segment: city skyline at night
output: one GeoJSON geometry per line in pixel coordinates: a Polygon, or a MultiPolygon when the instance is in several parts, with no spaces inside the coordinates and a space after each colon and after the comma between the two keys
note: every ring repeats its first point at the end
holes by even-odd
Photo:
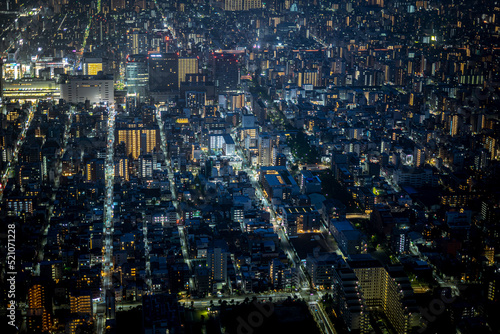
{"type": "Polygon", "coordinates": [[[0,216],[2,333],[208,333],[212,334],[291,333],[500,333],[499,304],[500,254],[500,57],[500,0],[7,0],[0,4],[0,216]]]}

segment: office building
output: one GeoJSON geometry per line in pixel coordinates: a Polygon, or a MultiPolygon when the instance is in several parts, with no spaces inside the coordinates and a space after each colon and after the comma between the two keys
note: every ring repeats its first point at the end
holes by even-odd
{"type": "Polygon", "coordinates": [[[241,116],[241,128],[246,129],[255,127],[255,122],[256,120],[254,115],[248,112],[244,112],[241,116]]]}
{"type": "Polygon", "coordinates": [[[146,97],[148,85],[149,78],[148,73],[148,60],[146,55],[140,55],[136,54],[127,56],[126,69],[126,78],[127,94],[129,97],[133,97],[137,98],[138,102],[143,101],[146,97]]]}
{"type": "Polygon", "coordinates": [[[179,79],[179,60],[177,54],[173,53],[161,53],[157,54],[149,54],[149,88],[150,92],[170,92],[178,89],[179,79]]]}
{"type": "Polygon", "coordinates": [[[146,33],[142,33],[138,31],[134,31],[127,34],[127,46],[129,54],[134,54],[132,55],[141,54],[147,54],[148,52],[148,37],[146,33]]]}
{"type": "Polygon", "coordinates": [[[363,254],[367,252],[367,245],[366,236],[360,231],[353,226],[349,221],[345,220],[338,220],[336,219],[331,221],[329,229],[331,233],[335,239],[338,245],[340,250],[345,257],[350,257],[351,254],[363,254]]]}
{"type": "Polygon", "coordinates": [[[222,52],[218,52],[213,54],[213,61],[214,79],[215,87],[220,91],[225,91],[236,90],[240,82],[239,56],[235,53],[222,52]]]}
{"type": "Polygon", "coordinates": [[[89,57],[85,57],[82,59],[82,63],[83,75],[88,76],[94,76],[98,75],[99,72],[103,72],[104,70],[104,65],[103,67],[104,62],[103,58],[89,57]]]}
{"type": "Polygon", "coordinates": [[[104,103],[108,105],[114,104],[114,81],[112,75],[103,75],[104,76],[81,77],[71,77],[63,83],[61,85],[61,99],[62,99],[69,103],[85,103],[86,100],[89,100],[91,104],[104,103]]]}

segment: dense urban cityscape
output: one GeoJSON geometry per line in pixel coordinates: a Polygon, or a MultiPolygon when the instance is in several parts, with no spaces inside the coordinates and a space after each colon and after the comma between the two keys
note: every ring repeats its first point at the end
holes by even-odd
{"type": "Polygon", "coordinates": [[[313,334],[500,333],[500,16],[500,0],[3,0],[0,4],[0,212],[2,333],[144,333],[197,334],[308,333],[313,334]]]}

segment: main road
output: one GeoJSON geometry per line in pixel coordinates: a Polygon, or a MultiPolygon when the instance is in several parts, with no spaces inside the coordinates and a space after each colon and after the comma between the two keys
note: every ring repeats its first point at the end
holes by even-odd
{"type": "Polygon", "coordinates": [[[25,121],[22,128],[21,133],[17,139],[11,159],[8,163],[6,168],[3,172],[1,178],[0,190],[2,190],[0,193],[0,203],[3,197],[3,191],[13,171],[13,169],[16,165],[18,161],[19,150],[20,150],[25,141],[26,134],[31,125],[31,123],[34,117],[34,114],[37,108],[37,105],[31,105],[29,108],[28,118],[25,121]]]}
{"type": "MultiPolygon", "coordinates": [[[[172,197],[171,201],[174,206],[176,210],[176,214],[177,222],[181,222],[181,218],[179,212],[179,206],[176,187],[175,178],[171,161],[167,158],[168,152],[168,145],[161,113],[160,109],[157,105],[156,112],[156,118],[160,133],[161,143],[161,148],[164,153],[165,158],[165,162],[168,173],[168,178],[170,186],[172,197]]],[[[181,250],[183,257],[184,261],[188,266],[191,274],[192,272],[192,262],[189,256],[187,239],[185,233],[183,224],[179,224],[178,229],[181,246],[181,250]]],[[[189,281],[189,286],[194,288],[194,281],[192,276],[189,281]]]]}
{"type": "Polygon", "coordinates": [[[103,228],[103,237],[104,241],[102,253],[102,268],[101,301],[104,301],[104,308],[102,304],[97,305],[96,324],[98,334],[105,333],[106,321],[109,314],[114,314],[114,310],[109,310],[108,307],[114,307],[114,300],[108,300],[108,291],[112,297],[114,294],[112,278],[113,272],[113,240],[114,226],[113,222],[114,212],[113,197],[114,177],[115,173],[114,168],[114,161],[115,123],[116,111],[113,105],[108,108],[107,141],[107,147],[105,163],[105,180],[106,192],[104,202],[104,206],[103,217],[104,221],[103,228]]]}
{"type": "Polygon", "coordinates": [[[54,214],[54,203],[60,184],[60,180],[62,173],[62,164],[63,158],[67,148],[68,140],[70,137],[70,132],[74,115],[76,111],[76,107],[71,105],[67,115],[67,120],[64,129],[63,139],[62,146],[57,159],[55,166],[55,174],[53,187],[48,210],[48,223],[46,227],[42,230],[42,236],[38,252],[38,262],[35,266],[34,272],[37,277],[39,274],[39,263],[43,260],[44,256],[44,248],[46,244],[47,238],[47,234],[50,228],[50,223],[52,218],[54,214]]]}
{"type": "MultiPolygon", "coordinates": [[[[248,167],[244,167],[243,169],[247,174],[259,200],[270,214],[271,218],[271,223],[273,224],[274,230],[278,235],[280,242],[280,247],[287,255],[291,261],[298,270],[301,288],[306,289],[312,288],[311,283],[304,269],[300,259],[290,241],[284,227],[280,222],[272,205],[264,194],[260,184],[257,180],[258,175],[257,172],[248,167]]],[[[236,150],[243,161],[243,166],[250,166],[250,165],[244,152],[240,142],[233,134],[233,139],[236,145],[236,150]]]]}

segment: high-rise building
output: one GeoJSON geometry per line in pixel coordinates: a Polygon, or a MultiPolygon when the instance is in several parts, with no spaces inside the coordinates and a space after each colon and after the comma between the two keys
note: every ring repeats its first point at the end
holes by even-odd
{"type": "Polygon", "coordinates": [[[118,11],[124,9],[125,9],[125,0],[111,0],[110,5],[110,10],[113,11],[118,11]]]}
{"type": "Polygon", "coordinates": [[[221,248],[216,248],[209,251],[207,257],[208,268],[211,270],[212,277],[212,281],[219,282],[227,282],[227,267],[228,253],[223,251],[221,248]]]}
{"type": "Polygon", "coordinates": [[[490,162],[490,153],[484,148],[480,148],[476,153],[474,157],[474,169],[478,170],[479,171],[485,171],[485,170],[488,166],[490,162]]]}
{"type": "Polygon", "coordinates": [[[255,117],[252,113],[248,112],[244,112],[241,116],[241,127],[242,129],[251,128],[255,127],[255,117]]]}
{"type": "Polygon", "coordinates": [[[229,11],[238,11],[254,9],[258,9],[262,7],[262,5],[261,0],[225,0],[224,5],[224,10],[229,11]]]}
{"type": "Polygon", "coordinates": [[[103,72],[104,70],[103,71],[104,65],[103,67],[104,62],[103,58],[89,57],[84,57],[82,61],[83,69],[83,74],[89,76],[94,76],[98,75],[99,72],[103,72]]]}
{"type": "Polygon", "coordinates": [[[460,120],[460,116],[457,114],[455,114],[451,116],[450,121],[450,135],[453,136],[457,136],[459,133],[460,120]]]}
{"type": "Polygon", "coordinates": [[[28,215],[33,214],[34,208],[34,203],[37,200],[33,197],[10,197],[6,199],[6,204],[9,210],[10,210],[16,215],[28,215]]]}
{"type": "Polygon", "coordinates": [[[3,61],[1,57],[0,58],[0,105],[3,101],[3,61]]]}
{"type": "Polygon", "coordinates": [[[333,275],[334,282],[332,290],[333,299],[336,313],[342,318],[349,332],[360,333],[368,333],[369,321],[362,290],[359,284],[359,281],[354,272],[351,268],[338,268],[333,275]]]}
{"type": "Polygon", "coordinates": [[[274,162],[274,166],[286,166],[286,163],[287,159],[284,153],[278,153],[275,158],[274,162]]]}
{"type": "Polygon", "coordinates": [[[333,253],[319,253],[317,248],[312,254],[308,254],[306,261],[306,268],[311,278],[311,282],[315,288],[328,288],[333,286],[334,280],[334,276],[335,270],[342,266],[346,266],[342,259],[340,255],[333,253]]]}
{"type": "Polygon", "coordinates": [[[119,176],[121,178],[125,181],[129,181],[130,180],[129,175],[129,159],[124,157],[119,159],[119,160],[115,162],[115,175],[119,176]]]}
{"type": "Polygon", "coordinates": [[[291,269],[289,268],[282,262],[278,258],[274,258],[270,263],[269,268],[269,272],[270,282],[275,289],[288,289],[292,288],[293,278],[293,274],[291,269]]]}
{"type": "Polygon", "coordinates": [[[297,86],[301,87],[308,84],[311,85],[315,86],[319,86],[319,75],[318,70],[305,70],[303,71],[298,73],[298,81],[297,86]]]}
{"type": "Polygon", "coordinates": [[[425,152],[423,148],[422,147],[416,146],[414,150],[414,166],[416,167],[420,167],[424,165],[425,163],[425,152]]]}
{"type": "Polygon", "coordinates": [[[85,180],[88,182],[94,183],[100,181],[104,181],[105,176],[104,161],[103,159],[95,159],[91,161],[90,161],[86,164],[85,171],[85,180]]]}
{"type": "Polygon", "coordinates": [[[149,88],[150,92],[168,92],[178,89],[179,77],[179,60],[177,54],[173,53],[162,53],[158,54],[149,54],[149,88]]]}
{"type": "Polygon", "coordinates": [[[29,289],[28,294],[28,301],[27,322],[27,327],[30,332],[44,332],[49,330],[52,325],[52,321],[51,314],[48,309],[48,300],[46,294],[45,287],[39,284],[35,284],[29,289]]]}
{"type": "Polygon", "coordinates": [[[87,315],[92,316],[93,311],[92,304],[92,300],[90,291],[87,293],[79,293],[75,294],[71,293],[70,296],[70,312],[83,316],[83,315],[87,315]]]}
{"type": "Polygon", "coordinates": [[[482,132],[480,131],[486,127],[486,115],[483,113],[480,114],[476,115],[473,116],[477,117],[476,126],[475,131],[478,132],[482,132]]]}
{"type": "Polygon", "coordinates": [[[160,144],[159,133],[158,129],[150,128],[129,128],[125,129],[117,129],[118,144],[122,142],[125,143],[126,152],[127,156],[131,155],[133,159],[137,159],[142,154],[151,153],[155,147],[159,150],[160,144]]]}
{"type": "Polygon", "coordinates": [[[181,83],[186,81],[186,75],[189,74],[197,74],[198,72],[198,59],[193,57],[180,57],[178,61],[178,87],[180,87],[181,83]]]}
{"type": "Polygon", "coordinates": [[[245,95],[242,93],[238,93],[240,94],[232,93],[228,98],[228,109],[233,110],[240,109],[244,107],[245,105],[245,95]]]}
{"type": "Polygon", "coordinates": [[[81,332],[81,327],[87,325],[88,325],[88,323],[85,319],[79,318],[73,318],[75,319],[71,319],[67,322],[66,323],[65,329],[65,333],[70,334],[76,334],[81,332]]]}
{"type": "Polygon", "coordinates": [[[81,77],[71,77],[65,82],[61,84],[61,99],[62,99],[69,103],[84,103],[88,100],[92,103],[106,103],[110,105],[114,103],[114,81],[112,75],[102,75],[104,76],[81,77]]]}
{"type": "Polygon", "coordinates": [[[140,165],[139,176],[142,178],[152,178],[153,174],[153,158],[151,154],[147,154],[145,155],[141,155],[139,158],[140,165]]]}
{"type": "Polygon", "coordinates": [[[148,70],[147,55],[127,55],[126,70],[126,80],[127,92],[128,96],[132,96],[137,97],[139,101],[144,99],[146,97],[149,79],[148,74],[148,70]]]}
{"type": "Polygon", "coordinates": [[[213,61],[214,79],[215,85],[219,91],[223,91],[236,90],[240,82],[240,78],[239,59],[235,53],[225,52],[218,52],[213,54],[213,61]]]}
{"type": "Polygon", "coordinates": [[[147,54],[148,50],[148,36],[146,33],[142,33],[138,31],[134,31],[127,34],[127,44],[128,52],[131,54],[147,54]]]}
{"type": "MultiPolygon", "coordinates": [[[[52,8],[53,6],[54,13],[61,13],[62,8],[66,5],[68,4],[68,0],[50,0],[49,4],[52,8]]],[[[16,3],[19,1],[7,0],[7,3],[16,3]]]]}
{"type": "Polygon", "coordinates": [[[410,244],[409,231],[408,229],[393,229],[393,232],[391,238],[391,246],[393,250],[396,254],[407,254],[409,251],[410,244]]]}
{"type": "Polygon", "coordinates": [[[274,142],[274,141],[269,134],[264,133],[259,135],[258,147],[259,151],[259,165],[262,166],[272,166],[273,164],[272,149],[274,142]]]}
{"type": "Polygon", "coordinates": [[[200,110],[201,110],[200,114],[203,114],[204,112],[205,103],[206,99],[206,92],[200,91],[186,91],[185,94],[186,107],[195,109],[200,110]]]}
{"type": "Polygon", "coordinates": [[[413,298],[413,290],[408,278],[400,266],[392,266],[385,268],[376,260],[370,255],[366,254],[352,255],[348,263],[349,267],[353,270],[358,279],[366,304],[368,310],[377,310],[382,311],[396,330],[397,333],[409,333],[413,327],[417,325],[418,321],[418,309],[416,306],[416,302],[413,298]]]}

